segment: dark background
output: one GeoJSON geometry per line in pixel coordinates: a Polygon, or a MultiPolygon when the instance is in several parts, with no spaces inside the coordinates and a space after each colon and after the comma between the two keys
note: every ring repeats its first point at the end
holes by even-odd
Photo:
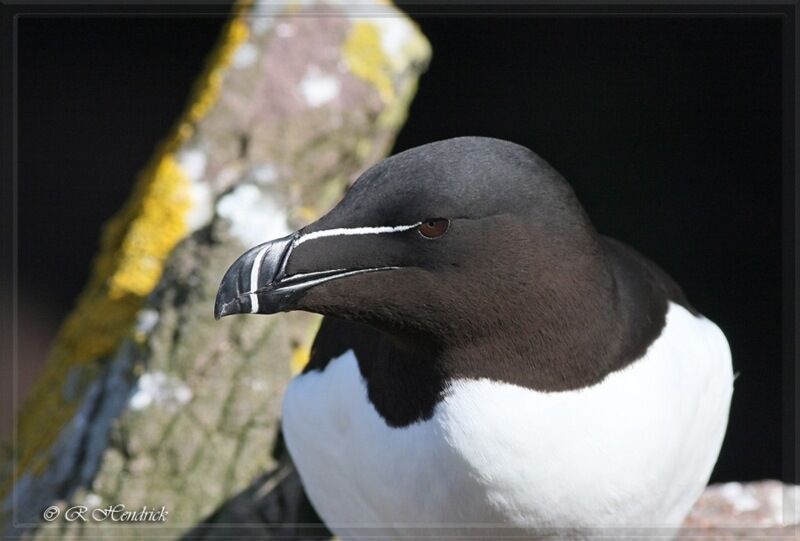
{"type": "MultiPolygon", "coordinates": [[[[738,373],[729,430],[713,480],[781,478],[781,21],[769,18],[447,17],[419,16],[418,21],[433,46],[433,58],[395,149],[399,150],[446,137],[475,134],[499,137],[528,145],[569,179],[599,231],[627,242],[657,262],[681,284],[693,304],[726,332],[738,373]]],[[[40,363],[52,335],[86,280],[101,225],[122,205],[137,172],[181,110],[191,83],[221,29],[222,17],[26,18],[19,20],[18,141],[20,361],[24,372],[40,363]]]]}

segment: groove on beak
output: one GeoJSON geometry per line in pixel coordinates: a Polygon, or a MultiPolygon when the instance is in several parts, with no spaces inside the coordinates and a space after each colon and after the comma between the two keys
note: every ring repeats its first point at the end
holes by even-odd
{"type": "Polygon", "coordinates": [[[215,302],[214,313],[216,319],[229,315],[244,313],[275,313],[281,310],[288,299],[282,297],[291,296],[288,290],[285,295],[271,294],[277,291],[273,286],[284,276],[286,265],[296,234],[290,235],[253,247],[240,256],[226,272],[219,287],[215,302]]]}

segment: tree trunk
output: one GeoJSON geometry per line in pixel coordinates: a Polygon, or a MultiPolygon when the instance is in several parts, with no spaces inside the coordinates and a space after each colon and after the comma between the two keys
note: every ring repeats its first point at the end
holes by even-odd
{"type": "Polygon", "coordinates": [[[330,208],[357,173],[386,155],[402,122],[430,53],[428,44],[414,24],[395,9],[377,0],[350,7],[286,3],[238,7],[198,82],[186,111],[140,176],[129,202],[105,228],[89,283],[62,327],[44,372],[21,412],[14,453],[0,480],[5,497],[2,510],[6,534],[29,537],[168,536],[220,534],[220,524],[248,522],[261,537],[298,532],[293,523],[315,521],[289,459],[278,441],[280,401],[289,376],[303,364],[318,319],[306,314],[213,320],[213,301],[224,270],[247,247],[288,233],[330,208]],[[127,511],[166,510],[164,522],[116,522],[101,510],[121,503],[127,511]],[[76,515],[85,506],[85,521],[76,515]]]}

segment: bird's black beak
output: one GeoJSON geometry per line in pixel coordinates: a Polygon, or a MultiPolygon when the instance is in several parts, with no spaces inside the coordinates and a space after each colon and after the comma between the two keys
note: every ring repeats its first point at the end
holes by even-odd
{"type": "Polygon", "coordinates": [[[347,237],[336,239],[323,238],[304,244],[310,237],[295,233],[251,248],[237,259],[226,272],[222,280],[216,297],[214,313],[216,319],[232,314],[272,314],[297,308],[297,301],[310,288],[338,279],[378,271],[396,269],[396,265],[375,261],[375,238],[363,239],[360,254],[347,254],[345,247],[359,246],[359,240],[352,241],[347,237]],[[365,258],[376,264],[370,266],[364,265],[365,258]]]}
{"type": "Polygon", "coordinates": [[[214,310],[214,315],[216,319],[229,315],[244,313],[257,313],[268,314],[280,312],[290,301],[294,291],[290,288],[277,287],[284,275],[286,265],[296,233],[288,236],[253,247],[238,258],[225,273],[217,293],[214,310]]]}

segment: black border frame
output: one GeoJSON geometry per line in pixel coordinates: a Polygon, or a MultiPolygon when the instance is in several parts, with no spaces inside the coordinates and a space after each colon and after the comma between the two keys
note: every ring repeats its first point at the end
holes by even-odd
{"type": "MultiPolygon", "coordinates": [[[[800,95],[797,84],[798,62],[800,47],[797,31],[800,26],[799,0],[765,1],[752,0],[694,2],[690,0],[661,1],[657,0],[607,2],[588,0],[541,1],[535,0],[516,0],[491,3],[486,0],[425,2],[420,0],[410,2],[399,0],[396,5],[414,17],[529,17],[533,16],[618,17],[648,16],[697,17],[776,17],[782,20],[782,337],[782,405],[782,469],[784,482],[800,483],[800,377],[797,341],[800,325],[797,281],[800,258],[797,247],[800,230],[798,222],[798,155],[800,95]]],[[[17,21],[20,16],[143,16],[185,15],[220,17],[230,13],[231,3],[215,0],[196,2],[172,0],[166,5],[153,0],[135,1],[124,4],[114,0],[75,3],[56,0],[0,0],[0,141],[0,222],[3,232],[0,236],[0,260],[10,271],[11,283],[3,286],[11,288],[12,314],[0,314],[0,333],[4,352],[15,360],[17,352],[17,203],[16,78],[17,68],[16,49],[17,21]]],[[[13,393],[17,396],[17,373],[14,369],[13,393]]]]}

